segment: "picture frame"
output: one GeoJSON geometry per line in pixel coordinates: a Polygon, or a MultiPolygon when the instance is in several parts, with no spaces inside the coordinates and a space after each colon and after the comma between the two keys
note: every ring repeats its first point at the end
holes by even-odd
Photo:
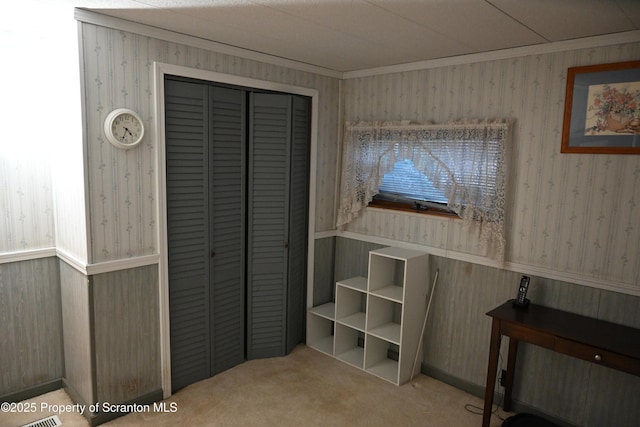
{"type": "Polygon", "coordinates": [[[640,154],[640,61],[625,62],[574,67],[568,69],[561,148],[561,153],[622,154],[640,154]]]}

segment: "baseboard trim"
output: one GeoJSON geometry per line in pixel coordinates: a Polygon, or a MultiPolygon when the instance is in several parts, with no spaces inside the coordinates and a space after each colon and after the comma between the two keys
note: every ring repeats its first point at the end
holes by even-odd
{"type": "MultiPolygon", "coordinates": [[[[162,389],[158,389],[151,392],[128,401],[115,404],[119,406],[122,405],[126,406],[129,405],[139,405],[143,407],[147,405],[151,405],[149,409],[150,411],[154,411],[153,403],[161,401],[163,398],[163,393],[162,389]]],[[[116,411],[110,412],[87,413],[85,417],[89,422],[91,426],[97,426],[125,415],[131,412],[123,412],[116,411]]],[[[102,406],[105,403],[101,403],[102,406]]]]}
{"type": "MultiPolygon", "coordinates": [[[[485,387],[476,384],[454,376],[437,368],[421,363],[421,373],[482,399],[484,399],[485,387]]],[[[577,427],[577,425],[570,423],[565,420],[551,416],[534,407],[513,398],[512,403],[512,412],[517,413],[528,413],[537,415],[557,424],[562,427],[577,427]]],[[[494,405],[502,401],[503,394],[496,392],[494,395],[494,405]]]]}
{"type": "MultiPolygon", "coordinates": [[[[428,365],[422,362],[421,367],[421,373],[459,389],[474,396],[484,399],[484,393],[485,387],[483,387],[465,380],[459,378],[437,368],[428,365]]],[[[494,397],[494,401],[497,401],[502,398],[502,395],[496,393],[494,397]]]]}
{"type": "Polygon", "coordinates": [[[62,386],[62,379],[56,379],[40,384],[30,387],[14,392],[8,393],[4,395],[0,396],[0,402],[17,402],[33,398],[52,391],[59,390],[62,386]]]}
{"type": "MultiPolygon", "coordinates": [[[[62,380],[62,387],[66,393],[73,402],[87,407],[88,408],[91,404],[91,402],[87,402],[73,386],[64,378],[62,380]]],[[[87,409],[82,415],[86,418],[89,411],[87,409]]]]}
{"type": "MultiPolygon", "coordinates": [[[[157,389],[153,391],[125,402],[97,402],[97,413],[87,410],[82,414],[92,427],[100,425],[130,413],[125,411],[101,412],[105,404],[112,405],[118,405],[118,410],[121,405],[142,405],[140,406],[150,405],[163,399],[163,389],[157,389]]],[[[90,402],[86,402],[67,381],[63,379],[62,381],[65,391],[74,403],[86,406],[87,408],[94,407],[96,403],[90,402]]],[[[148,410],[153,411],[153,405],[148,410]]]]}

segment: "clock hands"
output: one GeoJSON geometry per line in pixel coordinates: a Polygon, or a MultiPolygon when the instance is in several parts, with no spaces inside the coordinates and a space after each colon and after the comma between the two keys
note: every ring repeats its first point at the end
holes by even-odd
{"type": "Polygon", "coordinates": [[[126,135],[127,131],[132,137],[134,137],[133,133],[126,127],[124,127],[125,133],[121,138],[124,142],[126,135]]]}

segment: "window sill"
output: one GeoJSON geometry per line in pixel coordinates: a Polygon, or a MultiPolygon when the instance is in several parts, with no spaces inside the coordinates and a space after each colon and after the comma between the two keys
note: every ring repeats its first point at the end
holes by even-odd
{"type": "Polygon", "coordinates": [[[385,210],[391,210],[415,214],[420,216],[424,215],[431,216],[436,216],[441,218],[456,219],[461,219],[458,215],[452,212],[432,208],[425,210],[417,209],[409,205],[385,201],[375,200],[368,204],[368,208],[373,208],[385,210]]]}

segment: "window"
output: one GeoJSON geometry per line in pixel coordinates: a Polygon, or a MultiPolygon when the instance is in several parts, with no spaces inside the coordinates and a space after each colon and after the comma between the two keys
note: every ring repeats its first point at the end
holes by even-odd
{"type": "Polygon", "coordinates": [[[495,258],[504,259],[505,182],[508,141],[512,124],[508,121],[484,121],[452,123],[440,125],[414,125],[406,123],[384,123],[378,122],[347,124],[344,135],[340,203],[336,227],[341,228],[357,217],[360,210],[369,205],[380,207],[413,209],[424,207],[449,213],[453,212],[470,225],[477,225],[481,240],[494,249],[495,258]]]}
{"type": "Polygon", "coordinates": [[[368,205],[373,207],[394,209],[418,212],[455,215],[453,211],[447,207],[448,198],[445,193],[434,185],[433,181],[416,169],[412,160],[404,159],[395,163],[393,170],[385,174],[378,192],[368,205]]]}

